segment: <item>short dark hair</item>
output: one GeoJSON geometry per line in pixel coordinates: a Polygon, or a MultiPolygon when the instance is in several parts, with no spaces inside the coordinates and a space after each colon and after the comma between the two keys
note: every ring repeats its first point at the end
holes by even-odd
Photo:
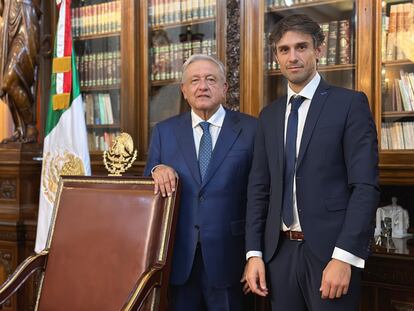
{"type": "Polygon", "coordinates": [[[269,42],[275,50],[277,44],[286,32],[290,31],[294,31],[302,33],[311,35],[313,42],[315,48],[321,46],[325,38],[325,37],[321,28],[320,25],[308,16],[304,14],[292,14],[284,17],[276,23],[273,29],[270,34],[269,38],[269,42]]]}

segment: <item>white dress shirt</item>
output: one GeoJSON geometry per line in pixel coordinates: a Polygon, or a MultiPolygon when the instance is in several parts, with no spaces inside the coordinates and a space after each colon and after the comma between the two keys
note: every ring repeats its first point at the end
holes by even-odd
{"type": "MultiPolygon", "coordinates": [[[[221,104],[218,109],[206,122],[210,123],[209,130],[212,140],[212,149],[214,150],[215,145],[217,141],[221,128],[223,124],[226,112],[221,104]]],[[[199,124],[201,122],[205,121],[205,120],[199,117],[192,109],[191,114],[193,133],[194,140],[197,158],[198,158],[200,142],[201,138],[203,134],[203,130],[199,124]]]]}
{"type": "MultiPolygon", "coordinates": [[[[296,147],[296,156],[298,157],[300,146],[302,136],[307,115],[312,99],[319,84],[321,79],[320,75],[316,73],[312,80],[297,94],[288,85],[287,96],[285,120],[285,141],[286,139],[286,132],[288,119],[291,109],[290,97],[298,95],[306,98],[299,108],[298,113],[298,125],[296,147]]],[[[365,260],[354,255],[340,248],[335,247],[333,253],[332,258],[334,258],[348,263],[359,268],[364,268],[365,260]]],[[[282,222],[282,230],[286,231],[290,230],[295,231],[302,231],[299,219],[296,198],[296,179],[294,179],[293,188],[293,223],[289,228],[282,222]]],[[[262,257],[262,252],[258,251],[249,251],[246,255],[246,260],[253,256],[262,257]]]]}

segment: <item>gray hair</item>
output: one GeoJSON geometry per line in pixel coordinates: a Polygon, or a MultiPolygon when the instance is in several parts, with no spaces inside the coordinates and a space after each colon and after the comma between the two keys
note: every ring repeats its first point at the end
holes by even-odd
{"type": "Polygon", "coordinates": [[[209,61],[213,63],[218,67],[220,75],[224,82],[226,80],[226,76],[225,67],[222,62],[214,57],[211,56],[206,54],[193,54],[185,61],[182,67],[182,76],[181,81],[183,84],[184,80],[185,72],[190,64],[199,61],[203,60],[205,61],[209,61]]]}

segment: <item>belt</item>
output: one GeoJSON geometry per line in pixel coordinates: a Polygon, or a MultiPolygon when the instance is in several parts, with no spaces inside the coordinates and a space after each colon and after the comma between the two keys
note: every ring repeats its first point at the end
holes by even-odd
{"type": "Polygon", "coordinates": [[[292,231],[288,230],[290,231],[281,231],[282,235],[290,239],[290,240],[297,241],[302,241],[304,240],[304,236],[303,232],[299,231],[292,231]]]}

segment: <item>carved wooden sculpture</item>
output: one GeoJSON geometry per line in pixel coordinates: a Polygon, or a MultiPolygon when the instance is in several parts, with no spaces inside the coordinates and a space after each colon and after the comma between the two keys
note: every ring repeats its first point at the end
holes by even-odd
{"type": "Polygon", "coordinates": [[[0,12],[3,22],[1,26],[0,41],[0,97],[8,104],[15,126],[15,131],[12,136],[2,141],[4,143],[15,141],[20,142],[36,142],[38,132],[35,126],[35,118],[33,108],[35,102],[35,98],[33,92],[35,81],[37,63],[36,59],[39,52],[40,20],[41,13],[40,8],[40,0],[0,0],[0,12]]]}

